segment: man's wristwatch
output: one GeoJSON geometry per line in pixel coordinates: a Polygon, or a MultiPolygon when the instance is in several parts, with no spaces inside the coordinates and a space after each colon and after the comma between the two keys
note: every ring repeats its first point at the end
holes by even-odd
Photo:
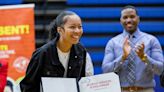
{"type": "Polygon", "coordinates": [[[145,53],[144,55],[141,59],[144,63],[148,63],[147,56],[145,53]]]}

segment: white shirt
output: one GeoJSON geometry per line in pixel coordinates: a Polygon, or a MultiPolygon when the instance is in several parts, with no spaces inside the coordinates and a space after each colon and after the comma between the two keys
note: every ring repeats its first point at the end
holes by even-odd
{"type": "MultiPolygon", "coordinates": [[[[66,77],[67,72],[67,68],[70,54],[70,51],[65,53],[66,52],[62,52],[57,46],[57,49],[59,60],[62,64],[65,69],[64,77],[66,77]]],[[[94,74],[92,61],[90,56],[89,53],[87,53],[86,58],[86,62],[85,75],[88,76],[92,76],[94,74]]]]}

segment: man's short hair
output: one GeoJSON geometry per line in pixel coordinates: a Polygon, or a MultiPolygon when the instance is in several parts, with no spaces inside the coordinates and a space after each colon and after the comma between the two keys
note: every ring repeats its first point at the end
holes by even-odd
{"type": "Polygon", "coordinates": [[[130,9],[128,8],[135,10],[137,15],[138,15],[138,11],[137,10],[134,6],[130,5],[126,5],[128,6],[123,7],[122,11],[126,9],[130,9]]]}

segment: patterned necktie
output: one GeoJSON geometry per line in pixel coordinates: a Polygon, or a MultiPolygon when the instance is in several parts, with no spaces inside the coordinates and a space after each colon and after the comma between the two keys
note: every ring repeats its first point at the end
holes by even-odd
{"type": "Polygon", "coordinates": [[[128,57],[129,63],[128,62],[127,73],[127,79],[130,84],[130,85],[134,85],[135,79],[135,70],[136,68],[135,63],[134,59],[135,61],[135,54],[134,45],[132,41],[132,36],[130,36],[129,41],[130,41],[130,45],[132,49],[128,57]]]}

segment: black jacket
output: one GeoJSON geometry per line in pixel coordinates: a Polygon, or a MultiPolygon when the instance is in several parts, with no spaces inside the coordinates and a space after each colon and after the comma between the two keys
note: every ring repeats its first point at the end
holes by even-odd
{"type": "MultiPolygon", "coordinates": [[[[60,62],[59,59],[56,46],[56,41],[57,43],[58,38],[56,38],[54,39],[40,48],[36,50],[33,54],[30,62],[27,69],[25,78],[21,81],[20,85],[21,89],[21,92],[40,92],[41,77],[63,77],[65,69],[64,68],[60,62]]],[[[68,64],[68,67],[72,67],[67,69],[67,77],[74,78],[78,78],[83,77],[85,76],[85,72],[86,56],[86,51],[84,47],[79,44],[75,44],[77,45],[73,45],[70,52],[70,56],[68,64]]]]}
{"type": "Polygon", "coordinates": [[[160,82],[162,87],[164,87],[164,70],[160,76],[160,82]]]}

